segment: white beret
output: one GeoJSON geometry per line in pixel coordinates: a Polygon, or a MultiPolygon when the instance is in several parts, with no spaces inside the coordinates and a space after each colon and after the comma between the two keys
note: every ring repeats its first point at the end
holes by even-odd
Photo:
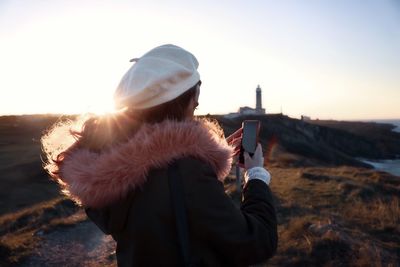
{"type": "Polygon", "coordinates": [[[154,48],[138,59],[134,59],[136,62],[127,72],[123,77],[114,94],[115,107],[119,109],[127,107],[135,109],[143,109],[153,107],[172,100],[176,98],[194,86],[200,80],[200,76],[197,70],[199,64],[196,58],[189,52],[175,45],[168,44],[154,48]]]}

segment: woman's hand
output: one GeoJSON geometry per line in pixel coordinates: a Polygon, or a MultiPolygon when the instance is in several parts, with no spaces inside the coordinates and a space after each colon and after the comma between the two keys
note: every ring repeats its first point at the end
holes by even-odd
{"type": "Polygon", "coordinates": [[[259,144],[258,142],[257,147],[252,157],[250,156],[248,152],[244,152],[244,164],[245,170],[252,169],[250,168],[257,167],[263,167],[264,165],[264,159],[263,154],[262,147],[260,143],[259,144]]]}
{"type": "Polygon", "coordinates": [[[264,158],[263,156],[262,147],[260,143],[258,143],[257,147],[253,156],[251,157],[248,152],[244,152],[244,167],[246,171],[244,175],[246,185],[249,180],[257,179],[262,181],[269,185],[269,184],[271,180],[271,176],[269,172],[263,167],[264,165],[264,158]]]}
{"type": "Polygon", "coordinates": [[[240,151],[242,138],[242,134],[243,128],[240,128],[232,134],[226,138],[226,140],[230,146],[234,147],[234,152],[233,156],[234,156],[238,155],[240,151]]]}

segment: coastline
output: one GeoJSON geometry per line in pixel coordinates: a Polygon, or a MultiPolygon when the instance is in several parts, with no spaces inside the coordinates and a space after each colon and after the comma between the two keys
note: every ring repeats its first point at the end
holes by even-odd
{"type": "Polygon", "coordinates": [[[397,132],[400,133],[400,119],[383,119],[381,120],[369,120],[369,122],[373,122],[385,124],[390,124],[394,126],[395,126],[392,130],[393,132],[397,132]]]}
{"type": "Polygon", "coordinates": [[[375,161],[363,159],[360,160],[363,162],[369,164],[373,166],[375,170],[387,172],[393,175],[400,177],[400,159],[395,159],[383,160],[375,161]]]}

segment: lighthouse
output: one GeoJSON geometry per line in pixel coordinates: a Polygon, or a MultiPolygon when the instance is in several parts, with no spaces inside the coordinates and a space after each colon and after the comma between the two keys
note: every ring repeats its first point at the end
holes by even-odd
{"type": "Polygon", "coordinates": [[[256,89],[256,110],[255,110],[257,114],[265,114],[265,109],[262,108],[262,91],[260,85],[258,85],[256,89]]]}
{"type": "Polygon", "coordinates": [[[241,107],[239,108],[238,113],[232,113],[233,115],[238,114],[242,115],[255,114],[259,115],[261,114],[265,114],[265,110],[266,109],[262,108],[262,91],[260,85],[258,85],[256,89],[256,107],[255,109],[247,106],[241,107]]]}

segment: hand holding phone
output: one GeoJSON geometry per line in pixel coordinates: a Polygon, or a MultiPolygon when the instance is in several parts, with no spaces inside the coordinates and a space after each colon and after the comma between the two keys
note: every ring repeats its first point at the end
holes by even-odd
{"type": "Polygon", "coordinates": [[[257,120],[245,120],[242,124],[242,136],[241,149],[239,155],[239,166],[243,168],[245,163],[244,152],[246,152],[251,156],[253,156],[256,151],[256,150],[258,143],[260,127],[260,122],[257,120]]]}

